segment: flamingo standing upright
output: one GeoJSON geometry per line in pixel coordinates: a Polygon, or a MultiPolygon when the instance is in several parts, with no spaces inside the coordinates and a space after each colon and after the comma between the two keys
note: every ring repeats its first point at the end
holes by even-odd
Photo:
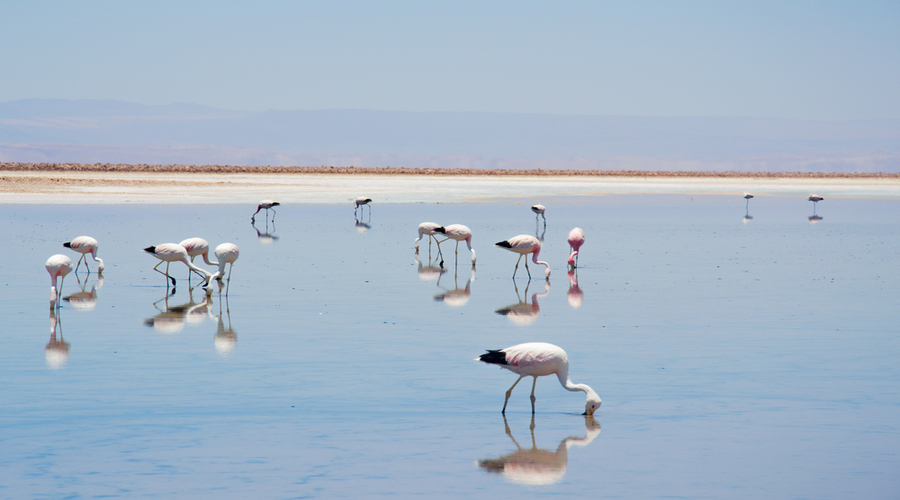
{"type": "Polygon", "coordinates": [[[76,266],[75,271],[76,273],[83,259],[89,274],[90,272],[86,257],[89,252],[92,257],[98,264],[98,273],[102,273],[105,268],[104,261],[96,256],[99,246],[97,240],[89,236],[80,236],[70,241],[63,243],[63,246],[71,249],[82,254],[76,266]]]}
{"type": "Polygon", "coordinates": [[[142,250],[152,255],[161,261],[152,269],[162,274],[172,281],[172,285],[176,286],[176,279],[168,274],[169,264],[173,262],[181,261],[191,269],[199,273],[205,277],[205,282],[203,288],[207,287],[212,276],[209,272],[196,266],[190,262],[187,250],[181,245],[174,243],[166,243],[148,247],[142,250]],[[165,274],[156,268],[164,261],[167,265],[165,274]]]}
{"type": "Polygon", "coordinates": [[[57,254],[50,257],[45,263],[45,267],[50,275],[51,281],[51,307],[55,306],[59,307],[59,301],[61,294],[62,286],[65,276],[73,271],[71,260],[67,255],[57,254]],[[56,287],[59,278],[59,288],[56,287]]]}
{"type": "Polygon", "coordinates": [[[496,364],[519,375],[519,377],[507,392],[502,412],[504,415],[510,395],[515,386],[526,376],[535,377],[531,394],[532,414],[535,414],[535,400],[534,391],[538,377],[556,374],[562,386],[571,392],[582,391],[586,393],[585,415],[592,415],[601,405],[601,398],[587,384],[572,384],[568,376],[568,360],[566,352],[560,347],[547,343],[534,342],[521,344],[498,350],[489,350],[474,360],[492,364],[496,364]]]}
{"type": "Polygon", "coordinates": [[[229,271],[227,279],[228,287],[226,290],[226,297],[230,288],[230,278],[233,268],[233,263],[239,258],[240,252],[238,247],[232,243],[222,243],[216,247],[215,254],[218,260],[218,264],[219,268],[217,272],[212,275],[212,279],[221,280],[224,275],[225,264],[229,264],[229,271]]]}
{"type": "Polygon", "coordinates": [[[472,232],[467,226],[460,224],[453,224],[446,226],[440,227],[433,229],[437,232],[445,235],[450,239],[454,239],[456,242],[456,255],[458,258],[458,247],[460,241],[465,241],[472,254],[472,265],[475,266],[476,262],[476,253],[471,244],[472,236],[472,232]]]}
{"type": "Polygon", "coordinates": [[[429,238],[429,255],[431,250],[431,240],[433,239],[437,243],[439,251],[439,256],[441,252],[440,244],[437,240],[436,234],[438,234],[436,230],[438,228],[442,225],[432,222],[424,222],[418,225],[418,236],[414,243],[414,247],[417,254],[419,250],[419,242],[426,234],[429,238]]]}
{"type": "Polygon", "coordinates": [[[580,248],[584,243],[584,231],[580,228],[576,227],[571,230],[567,238],[570,248],[572,252],[569,257],[567,262],[571,269],[577,268],[577,260],[580,248]]]}
{"type": "Polygon", "coordinates": [[[809,217],[810,222],[815,223],[813,222],[818,222],[822,218],[818,218],[815,220],[812,219],[816,217],[816,207],[818,202],[824,200],[824,198],[815,194],[811,194],[808,198],[808,201],[814,202],[814,211],[813,216],[809,217]]]}
{"type": "MultiPolygon", "coordinates": [[[[204,239],[198,237],[186,239],[179,243],[188,253],[191,262],[193,263],[195,256],[202,256],[203,260],[207,265],[218,266],[218,262],[211,262],[209,259],[209,243],[204,239]]],[[[190,278],[190,273],[194,272],[193,270],[189,270],[189,280],[190,278]]]]}
{"type": "Polygon", "coordinates": [[[251,222],[254,223],[255,221],[255,216],[260,210],[265,209],[266,211],[267,221],[268,219],[268,211],[271,209],[273,213],[273,223],[276,214],[277,214],[273,207],[280,206],[281,203],[270,200],[262,200],[258,205],[257,211],[253,213],[251,217],[251,222]]]}
{"type": "MultiPolygon", "coordinates": [[[[517,269],[522,257],[530,253],[533,254],[532,259],[534,263],[546,266],[545,275],[548,279],[551,272],[549,264],[546,262],[537,260],[542,246],[541,242],[535,237],[530,235],[519,235],[507,240],[496,243],[495,245],[507,249],[520,255],[515,267],[513,277],[514,278],[517,272],[517,269]]],[[[526,258],[525,265],[530,279],[531,277],[526,258]]]]}

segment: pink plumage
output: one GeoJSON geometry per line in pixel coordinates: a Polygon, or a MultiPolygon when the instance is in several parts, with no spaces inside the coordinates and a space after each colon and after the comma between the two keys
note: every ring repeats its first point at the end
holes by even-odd
{"type": "Polygon", "coordinates": [[[577,267],[577,259],[580,248],[584,243],[584,231],[580,228],[576,227],[571,230],[568,235],[567,240],[570,247],[571,253],[568,259],[568,266],[577,267]]]}
{"type": "MultiPolygon", "coordinates": [[[[545,276],[549,277],[551,273],[549,263],[538,260],[538,256],[541,250],[542,246],[541,242],[536,237],[529,235],[519,235],[507,240],[496,243],[495,245],[506,249],[516,253],[520,254],[514,271],[513,278],[515,277],[519,263],[522,257],[528,254],[532,254],[532,259],[534,263],[546,266],[545,272],[545,276]]],[[[529,268],[528,268],[527,259],[525,263],[529,278],[531,277],[529,268]]]]}

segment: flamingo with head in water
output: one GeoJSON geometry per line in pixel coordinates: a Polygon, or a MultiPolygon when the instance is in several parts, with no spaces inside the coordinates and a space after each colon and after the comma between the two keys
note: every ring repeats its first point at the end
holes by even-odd
{"type": "Polygon", "coordinates": [[[429,238],[429,251],[430,253],[432,239],[437,243],[440,255],[440,243],[435,235],[439,233],[435,230],[442,225],[432,222],[424,222],[418,225],[418,236],[414,243],[415,252],[418,253],[420,240],[427,235],[429,238]]]}
{"type": "Polygon", "coordinates": [[[585,415],[592,415],[601,405],[601,398],[587,384],[572,384],[568,376],[568,360],[566,352],[561,348],[553,344],[535,342],[521,344],[498,350],[489,350],[474,360],[498,365],[519,375],[518,379],[507,392],[502,412],[504,415],[511,392],[523,377],[528,376],[535,377],[531,394],[532,411],[533,415],[535,411],[535,400],[534,391],[538,377],[555,374],[564,388],[572,392],[581,391],[586,393],[585,415]]]}
{"type": "Polygon", "coordinates": [[[69,274],[73,270],[70,257],[61,254],[57,254],[52,256],[46,261],[45,266],[51,278],[51,306],[56,305],[58,308],[64,277],[69,274]],[[56,287],[59,279],[59,288],[56,287]]]}
{"type": "Polygon", "coordinates": [[[271,209],[273,213],[273,223],[276,213],[273,207],[280,206],[281,203],[270,200],[262,200],[258,205],[257,209],[251,217],[251,223],[255,222],[255,215],[261,210],[266,209],[266,215],[268,215],[268,211],[271,209]]]}
{"type": "Polygon", "coordinates": [[[172,281],[172,285],[176,286],[176,279],[168,275],[169,263],[174,262],[181,261],[191,269],[203,275],[206,280],[203,287],[207,287],[212,276],[209,272],[196,266],[190,262],[188,252],[183,246],[173,243],[164,243],[164,244],[148,247],[142,250],[152,255],[161,261],[152,269],[162,274],[172,281]],[[165,274],[156,268],[164,261],[167,265],[165,274]]]}
{"type": "Polygon", "coordinates": [[[96,256],[99,246],[97,240],[89,236],[80,236],[68,242],[63,243],[63,246],[71,249],[82,254],[75,268],[76,273],[83,259],[89,274],[90,272],[86,257],[89,253],[93,259],[98,263],[98,273],[102,273],[105,267],[103,260],[96,256]]]}
{"type": "Polygon", "coordinates": [[[584,231],[580,228],[577,227],[572,229],[568,235],[567,240],[572,251],[567,261],[569,266],[573,269],[577,266],[577,260],[580,248],[584,243],[584,231]]]}
{"type": "MultiPolygon", "coordinates": [[[[517,269],[522,257],[530,253],[533,255],[532,259],[534,263],[546,266],[545,275],[548,279],[551,273],[549,263],[538,260],[538,256],[541,250],[542,246],[541,242],[536,237],[529,235],[519,235],[507,240],[496,243],[495,245],[507,249],[520,255],[515,267],[513,277],[514,278],[517,272],[517,269]]],[[[525,265],[530,279],[531,277],[526,257],[525,265]]]]}
{"type": "Polygon", "coordinates": [[[471,261],[474,268],[476,261],[476,255],[471,243],[472,239],[472,232],[467,226],[460,224],[454,224],[435,228],[434,231],[445,235],[450,239],[454,239],[456,242],[456,254],[458,257],[458,250],[459,242],[465,241],[469,250],[471,251],[472,257],[471,261]]]}
{"type": "MultiPolygon", "coordinates": [[[[209,259],[209,243],[204,239],[198,237],[186,239],[179,243],[188,253],[191,262],[193,263],[195,256],[202,256],[203,260],[207,265],[218,266],[218,262],[211,262],[209,259]]],[[[190,274],[194,270],[189,270],[190,274]]]]}

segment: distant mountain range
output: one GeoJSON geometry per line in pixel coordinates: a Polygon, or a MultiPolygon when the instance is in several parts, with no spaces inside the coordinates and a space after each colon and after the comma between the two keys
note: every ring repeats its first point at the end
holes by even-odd
{"type": "Polygon", "coordinates": [[[112,100],[82,100],[30,99],[0,103],[0,161],[108,163],[169,163],[194,164],[382,166],[409,167],[528,168],[753,171],[900,172],[900,120],[840,121],[785,120],[729,117],[621,117],[492,113],[410,112],[360,110],[329,110],[238,112],[191,104],[152,106],[112,100]]]}

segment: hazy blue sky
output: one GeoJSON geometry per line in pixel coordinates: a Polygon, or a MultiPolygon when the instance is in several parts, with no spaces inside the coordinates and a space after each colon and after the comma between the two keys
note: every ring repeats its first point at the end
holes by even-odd
{"type": "Polygon", "coordinates": [[[414,1],[218,2],[7,2],[0,14],[0,102],[25,98],[116,99],[148,104],[190,102],[237,110],[292,109],[365,109],[422,111],[479,111],[617,115],[724,115],[827,119],[900,117],[900,1],[639,1],[593,2],[459,1],[443,3],[414,1]]]}

